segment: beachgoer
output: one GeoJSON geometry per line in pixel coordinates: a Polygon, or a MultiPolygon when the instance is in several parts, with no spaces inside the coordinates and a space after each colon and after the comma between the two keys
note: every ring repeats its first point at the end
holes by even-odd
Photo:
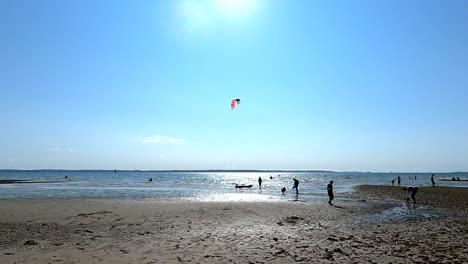
{"type": "Polygon", "coordinates": [[[400,185],[401,181],[401,179],[399,175],[397,178],[397,184],[400,185]]]}
{"type": "Polygon", "coordinates": [[[273,179],[272,175],[271,177],[270,175],[270,179],[273,179]]]}
{"type": "Polygon", "coordinates": [[[392,179],[391,184],[392,182],[392,186],[394,186],[395,180],[396,179],[392,179]]]}
{"type": "Polygon", "coordinates": [[[281,190],[282,194],[284,195],[286,191],[286,187],[283,187],[281,190]]]}
{"type": "Polygon", "coordinates": [[[455,178],[458,180],[456,181],[460,181],[460,178],[459,177],[455,178]]]}
{"type": "Polygon", "coordinates": [[[151,178],[150,177],[149,182],[152,182],[154,180],[151,178]]]}
{"type": "Polygon", "coordinates": [[[68,177],[68,175],[65,175],[64,178],[67,179],[68,177]]]}
{"type": "Polygon", "coordinates": [[[260,176],[258,180],[259,185],[259,189],[262,189],[262,179],[260,176]]]}
{"type": "Polygon", "coordinates": [[[329,181],[331,182],[327,185],[327,190],[329,198],[328,204],[329,203],[330,205],[334,205],[330,202],[334,199],[333,188],[333,181],[329,181]]]}
{"type": "Polygon", "coordinates": [[[406,193],[407,195],[406,200],[407,204],[412,198],[414,204],[416,201],[415,196],[418,191],[418,187],[414,187],[410,186],[408,187],[404,187],[403,189],[406,193]]]}
{"type": "Polygon", "coordinates": [[[299,182],[296,178],[293,179],[294,183],[294,186],[293,186],[296,191],[296,194],[299,194],[298,188],[299,182]]]}
{"type": "Polygon", "coordinates": [[[432,174],[431,179],[432,187],[435,187],[434,174],[432,174]]]}

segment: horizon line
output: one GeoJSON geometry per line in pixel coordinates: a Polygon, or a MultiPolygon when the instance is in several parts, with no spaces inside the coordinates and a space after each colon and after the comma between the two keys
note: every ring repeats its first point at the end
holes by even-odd
{"type": "Polygon", "coordinates": [[[128,172],[134,172],[138,171],[143,172],[313,172],[336,173],[392,173],[396,174],[401,173],[468,173],[468,172],[464,171],[399,171],[372,171],[346,170],[340,171],[332,170],[310,169],[297,169],[293,170],[275,169],[172,169],[158,170],[150,169],[146,170],[140,169],[0,169],[0,171],[63,171],[67,172],[72,171],[105,171],[128,172]]]}

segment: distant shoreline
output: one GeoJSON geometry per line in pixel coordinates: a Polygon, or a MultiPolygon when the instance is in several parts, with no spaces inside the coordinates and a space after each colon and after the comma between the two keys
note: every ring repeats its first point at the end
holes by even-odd
{"type": "MultiPolygon", "coordinates": [[[[216,169],[210,170],[118,170],[117,168],[116,172],[281,172],[285,173],[294,172],[307,172],[332,173],[337,171],[317,170],[247,170],[249,169],[243,170],[220,170],[216,169]]],[[[32,170],[24,169],[0,169],[0,172],[13,171],[60,171],[67,172],[80,171],[84,171],[91,172],[89,171],[110,172],[114,172],[114,169],[104,169],[100,170],[86,169],[76,169],[72,170],[60,169],[30,169],[32,170]]]]}
{"type": "Polygon", "coordinates": [[[401,174],[461,174],[468,173],[463,171],[441,172],[434,172],[430,171],[424,172],[398,172],[366,171],[347,171],[325,170],[256,170],[252,169],[236,170],[225,170],[221,169],[203,170],[145,170],[133,169],[135,170],[127,169],[122,170],[116,169],[53,169],[0,169],[0,172],[42,172],[46,171],[63,172],[74,172],[78,171],[89,172],[115,172],[113,171],[122,172],[216,172],[239,172],[243,173],[248,172],[282,173],[301,173],[305,172],[318,173],[367,173],[375,174],[384,173],[391,173],[396,175],[401,174]]]}

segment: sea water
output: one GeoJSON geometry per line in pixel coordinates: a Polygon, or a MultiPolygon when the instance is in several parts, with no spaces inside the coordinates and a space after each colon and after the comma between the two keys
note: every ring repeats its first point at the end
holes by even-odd
{"type": "MultiPolygon", "coordinates": [[[[34,170],[30,171],[16,170],[0,170],[0,179],[14,179],[27,180],[35,183],[0,184],[0,199],[17,198],[94,198],[151,199],[167,200],[174,199],[184,199],[202,201],[268,201],[296,199],[295,192],[292,188],[294,177],[300,181],[299,189],[300,193],[299,199],[307,201],[319,198],[326,194],[326,185],[333,179],[335,193],[339,193],[352,191],[353,186],[365,184],[374,185],[391,185],[391,180],[401,176],[401,186],[431,186],[431,173],[391,173],[302,171],[298,172],[271,171],[265,172],[255,171],[251,172],[177,171],[132,171],[80,170],[69,171],[61,170],[34,170]],[[253,185],[248,189],[236,189],[235,184],[253,185]],[[258,177],[263,178],[261,191],[258,184],[258,177]],[[280,191],[284,186],[288,190],[283,196],[280,191]]],[[[440,173],[435,176],[437,186],[447,186],[468,187],[468,181],[438,181],[437,178],[449,178],[453,177],[468,178],[468,173],[440,173]]]]}

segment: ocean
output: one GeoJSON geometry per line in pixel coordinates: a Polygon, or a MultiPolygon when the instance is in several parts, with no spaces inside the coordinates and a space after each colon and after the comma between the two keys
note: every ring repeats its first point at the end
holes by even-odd
{"type": "MultiPolygon", "coordinates": [[[[401,176],[401,186],[431,186],[430,178],[432,173],[388,173],[301,171],[297,172],[273,171],[264,172],[254,171],[235,172],[197,171],[132,171],[86,170],[0,170],[0,180],[11,179],[27,180],[35,183],[0,184],[0,199],[21,198],[89,198],[93,199],[110,198],[133,199],[154,199],[163,200],[180,199],[200,201],[278,201],[291,199],[295,198],[295,192],[292,188],[293,178],[297,178],[300,182],[299,188],[301,200],[323,199],[323,195],[326,194],[326,185],[333,179],[335,193],[340,193],[352,191],[353,186],[365,184],[374,185],[391,185],[391,179],[401,176]],[[236,184],[252,185],[251,189],[238,189],[234,188],[236,184]],[[258,187],[258,177],[263,179],[261,191],[258,187]],[[281,195],[281,187],[287,187],[286,195],[281,195]]],[[[468,172],[455,172],[453,173],[436,173],[435,177],[437,186],[445,186],[468,187],[468,181],[442,181],[438,179],[457,177],[468,180],[468,172]]]]}

